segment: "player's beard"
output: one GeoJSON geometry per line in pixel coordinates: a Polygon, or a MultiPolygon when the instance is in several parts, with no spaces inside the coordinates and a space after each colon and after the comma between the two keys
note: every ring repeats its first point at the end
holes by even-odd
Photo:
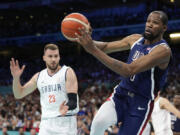
{"type": "Polygon", "coordinates": [[[156,39],[160,36],[161,31],[160,31],[155,35],[152,33],[151,32],[148,34],[144,32],[143,35],[144,38],[150,41],[152,41],[156,39]]]}
{"type": "Polygon", "coordinates": [[[54,66],[48,65],[47,63],[47,67],[51,70],[54,71],[58,68],[58,64],[57,64],[54,66]]]}

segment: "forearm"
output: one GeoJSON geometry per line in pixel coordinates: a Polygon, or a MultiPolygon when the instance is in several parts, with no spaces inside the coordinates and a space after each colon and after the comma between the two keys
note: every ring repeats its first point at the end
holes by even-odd
{"type": "Polygon", "coordinates": [[[93,45],[94,45],[99,49],[104,52],[105,52],[105,48],[106,48],[108,43],[106,42],[94,41],[93,39],[93,45]]]}
{"type": "Polygon", "coordinates": [[[113,71],[117,73],[122,76],[127,77],[131,75],[132,74],[130,68],[129,64],[127,64],[121,61],[115,59],[111,57],[110,57],[101,51],[97,48],[95,47],[92,52],[89,52],[100,61],[106,66],[113,71]]]}
{"type": "Polygon", "coordinates": [[[106,53],[110,53],[122,51],[129,50],[130,48],[130,43],[125,40],[117,40],[119,41],[107,42],[93,41],[93,46],[94,44],[97,48],[106,53]]]}
{"type": "Polygon", "coordinates": [[[19,99],[20,97],[21,99],[22,87],[22,86],[20,82],[20,78],[14,78],[13,81],[13,91],[15,98],[19,99]]]}

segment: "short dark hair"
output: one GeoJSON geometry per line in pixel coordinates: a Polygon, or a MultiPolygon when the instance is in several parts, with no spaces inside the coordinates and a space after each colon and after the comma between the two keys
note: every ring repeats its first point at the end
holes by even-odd
{"type": "Polygon", "coordinates": [[[46,44],[44,48],[44,53],[47,49],[54,50],[59,50],[58,46],[55,44],[53,44],[49,43],[51,44],[46,44]]]}
{"type": "Polygon", "coordinates": [[[153,11],[150,13],[155,13],[160,14],[160,18],[162,22],[164,25],[168,25],[168,17],[166,13],[162,11],[153,11]]]}

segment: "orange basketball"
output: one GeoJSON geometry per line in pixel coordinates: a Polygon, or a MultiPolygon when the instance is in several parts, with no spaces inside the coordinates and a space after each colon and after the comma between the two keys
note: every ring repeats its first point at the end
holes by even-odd
{"type": "Polygon", "coordinates": [[[76,39],[75,40],[76,36],[75,33],[81,34],[80,33],[78,29],[79,28],[80,28],[84,27],[88,29],[88,27],[89,23],[87,18],[83,15],[79,13],[72,13],[66,16],[65,17],[62,21],[61,26],[61,31],[65,38],[71,41],[75,41],[76,39]]]}

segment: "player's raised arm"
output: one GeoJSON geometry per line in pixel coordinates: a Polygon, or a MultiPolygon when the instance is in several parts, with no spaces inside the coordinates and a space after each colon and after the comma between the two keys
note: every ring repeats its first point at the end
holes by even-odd
{"type": "Polygon", "coordinates": [[[15,98],[19,99],[24,97],[35,90],[37,87],[36,82],[38,77],[38,73],[33,76],[23,87],[20,82],[20,77],[22,74],[25,68],[25,65],[24,65],[20,68],[18,60],[14,60],[14,58],[12,58],[10,62],[10,67],[11,73],[13,77],[13,91],[15,98]]]}
{"type": "Polygon", "coordinates": [[[80,30],[82,36],[78,36],[77,32],[76,35],[78,38],[77,37],[77,42],[81,44],[82,45],[86,46],[87,45],[93,45],[95,46],[102,51],[106,53],[118,52],[119,51],[129,50],[135,41],[136,41],[143,36],[139,34],[133,34],[124,38],[121,40],[114,41],[110,42],[105,42],[92,40],[91,33],[83,28],[78,29],[80,30]]]}
{"type": "Polygon", "coordinates": [[[175,115],[180,119],[180,111],[172,104],[165,98],[162,98],[162,100],[160,100],[160,106],[162,109],[166,109],[167,110],[175,115]]]}
{"type": "MultiPolygon", "coordinates": [[[[88,52],[98,59],[99,60],[105,65],[113,71],[121,75],[126,77],[137,74],[137,73],[142,72],[155,66],[158,66],[164,63],[168,63],[171,55],[171,51],[168,47],[161,45],[157,47],[151,52],[147,55],[143,56],[138,59],[134,61],[131,64],[127,64],[121,61],[115,59],[107,55],[99,49],[94,45],[92,44],[86,43],[85,37],[81,36],[79,36],[78,39],[78,41],[86,50],[88,52]]],[[[87,32],[84,31],[81,31],[83,34],[87,32]]]]}
{"type": "Polygon", "coordinates": [[[133,34],[131,35],[126,37],[121,40],[114,41],[110,42],[106,42],[96,41],[93,40],[93,44],[101,50],[106,53],[109,53],[121,51],[128,50],[130,49],[132,44],[140,38],[143,36],[139,34],[133,34]]]}

